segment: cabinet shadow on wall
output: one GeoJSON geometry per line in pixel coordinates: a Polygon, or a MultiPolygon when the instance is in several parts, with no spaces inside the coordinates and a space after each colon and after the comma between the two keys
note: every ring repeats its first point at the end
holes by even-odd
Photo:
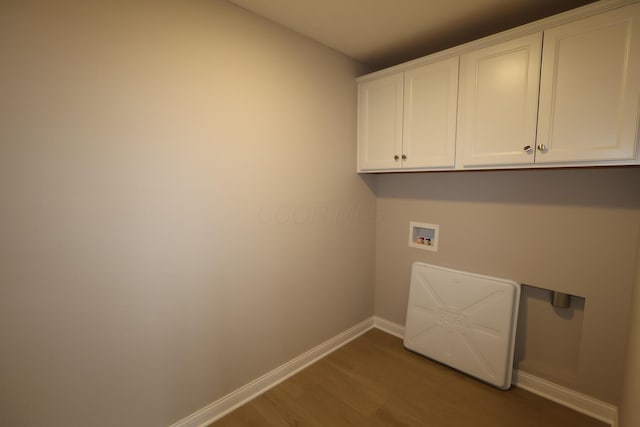
{"type": "MultiPolygon", "coordinates": [[[[430,172],[378,174],[377,178],[376,193],[377,197],[407,199],[520,204],[563,205],[593,207],[640,208],[640,166],[609,167],[499,170],[430,172]]],[[[366,175],[362,175],[367,183],[366,175]]]]}

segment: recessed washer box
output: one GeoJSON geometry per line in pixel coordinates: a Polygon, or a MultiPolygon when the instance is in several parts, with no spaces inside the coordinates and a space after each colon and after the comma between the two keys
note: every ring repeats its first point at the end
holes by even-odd
{"type": "Polygon", "coordinates": [[[502,389],[508,389],[511,385],[515,337],[521,285],[513,281],[454,270],[424,263],[416,262],[412,268],[404,341],[405,347],[502,389]]]}
{"type": "Polygon", "coordinates": [[[409,246],[420,249],[432,251],[438,251],[438,243],[439,225],[410,221],[409,238],[409,246]]]}

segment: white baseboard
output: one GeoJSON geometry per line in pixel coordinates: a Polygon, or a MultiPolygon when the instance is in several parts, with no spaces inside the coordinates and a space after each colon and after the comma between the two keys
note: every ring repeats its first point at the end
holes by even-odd
{"type": "Polygon", "coordinates": [[[404,326],[395,323],[379,317],[374,316],[373,321],[373,326],[376,328],[395,336],[399,338],[404,338],[404,326]]]}
{"type": "Polygon", "coordinates": [[[194,413],[175,423],[170,427],[203,427],[208,425],[285,380],[306,367],[361,335],[373,327],[375,318],[371,317],[319,345],[227,395],[217,400],[194,413]]]}
{"type": "MultiPolygon", "coordinates": [[[[319,345],[244,386],[175,423],[170,427],[204,427],[215,421],[278,384],[323,357],[341,347],[374,327],[400,338],[404,338],[404,326],[379,317],[375,316],[361,322],[349,329],[319,345]]],[[[618,410],[616,406],[601,401],[522,371],[514,370],[513,375],[513,384],[521,388],[584,414],[609,424],[613,427],[618,427],[618,410]]]]}
{"type": "Polygon", "coordinates": [[[613,427],[617,427],[618,423],[618,407],[601,401],[560,385],[551,382],[519,370],[514,369],[512,381],[514,385],[579,412],[601,421],[607,423],[613,427]]]}

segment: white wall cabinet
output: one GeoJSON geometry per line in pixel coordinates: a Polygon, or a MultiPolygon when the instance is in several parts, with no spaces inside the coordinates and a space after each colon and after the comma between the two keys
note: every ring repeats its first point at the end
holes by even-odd
{"type": "Polygon", "coordinates": [[[533,35],[471,52],[461,56],[461,107],[457,142],[463,147],[462,163],[464,167],[538,164],[545,165],[635,159],[640,97],[640,3],[544,30],[544,46],[540,53],[541,35],[533,35]],[[541,69],[538,101],[538,75],[541,69]]]}
{"type": "Polygon", "coordinates": [[[358,171],[365,170],[379,170],[392,169],[400,166],[399,157],[402,150],[403,96],[404,79],[403,72],[360,84],[358,88],[358,171]]]}
{"type": "Polygon", "coordinates": [[[551,167],[640,164],[640,4],[620,0],[618,8],[613,2],[595,4],[455,48],[381,72],[359,78],[358,172],[370,172],[417,170],[551,167]]]}
{"type": "Polygon", "coordinates": [[[556,27],[544,32],[545,37],[540,92],[540,106],[538,124],[538,145],[543,150],[538,150],[536,162],[561,162],[635,159],[636,155],[637,134],[640,103],[640,3],[556,27]]]}
{"type": "Polygon", "coordinates": [[[403,72],[361,83],[358,90],[358,171],[417,170],[428,168],[453,168],[455,163],[455,146],[458,82],[458,56],[445,60],[419,66],[403,72]]]}
{"type": "Polygon", "coordinates": [[[404,157],[402,167],[411,169],[426,168],[452,168],[455,164],[456,122],[458,95],[458,79],[459,57],[453,58],[422,66],[405,72],[404,102],[403,149],[404,157]]]}
{"type": "Polygon", "coordinates": [[[534,149],[536,142],[536,133],[540,68],[542,49],[542,32],[473,51],[461,56],[460,103],[460,114],[458,124],[458,142],[463,148],[462,153],[464,166],[500,164],[525,164],[534,162],[534,149]]]}

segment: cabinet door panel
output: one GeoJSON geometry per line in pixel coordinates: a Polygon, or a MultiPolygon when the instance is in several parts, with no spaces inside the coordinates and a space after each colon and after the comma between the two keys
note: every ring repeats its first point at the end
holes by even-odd
{"type": "Polygon", "coordinates": [[[360,84],[358,90],[358,170],[371,170],[401,168],[401,160],[394,160],[394,156],[400,155],[402,142],[402,125],[403,73],[390,76],[360,84]]]}
{"type": "Polygon", "coordinates": [[[403,153],[406,157],[402,167],[411,168],[440,167],[453,167],[455,162],[455,146],[458,82],[458,57],[427,65],[405,72],[404,102],[403,153]]]}
{"type": "Polygon", "coordinates": [[[638,111],[640,99],[640,10],[640,3],[627,7],[591,17],[554,28],[545,32],[540,99],[540,114],[538,128],[538,142],[548,148],[537,154],[536,162],[559,162],[630,159],[635,158],[638,111]]]}
{"type": "Polygon", "coordinates": [[[463,147],[463,162],[464,166],[485,165],[525,164],[534,162],[534,152],[525,150],[525,146],[535,147],[539,79],[542,38],[541,32],[531,35],[471,52],[461,57],[461,77],[460,112],[458,132],[458,141],[463,147]]]}

